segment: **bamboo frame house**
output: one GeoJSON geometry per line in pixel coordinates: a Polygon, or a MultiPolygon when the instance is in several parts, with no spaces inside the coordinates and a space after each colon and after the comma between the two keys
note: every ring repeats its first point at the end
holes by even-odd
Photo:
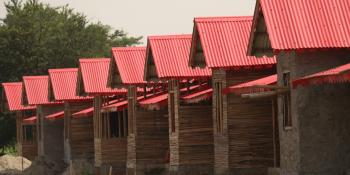
{"type": "Polygon", "coordinates": [[[166,36],[152,36],[148,37],[147,52],[144,78],[148,81],[168,81],[168,105],[169,127],[170,161],[169,166],[170,174],[212,174],[213,168],[213,126],[212,122],[210,97],[211,93],[208,80],[209,80],[212,72],[208,69],[191,69],[188,65],[188,56],[190,51],[191,39],[191,35],[170,35],[166,36]],[[201,99],[198,97],[206,97],[201,99]],[[188,98],[181,98],[186,96],[188,98]]]}
{"type": "Polygon", "coordinates": [[[37,156],[37,138],[36,123],[35,125],[36,118],[35,114],[36,106],[25,106],[21,104],[23,91],[23,82],[12,82],[10,83],[2,83],[3,90],[2,95],[2,99],[3,111],[7,111],[15,113],[16,121],[16,140],[17,142],[16,147],[19,155],[26,158],[30,160],[34,160],[37,156]]]}
{"type": "Polygon", "coordinates": [[[348,88],[336,86],[312,86],[305,88],[292,88],[292,81],[340,66],[350,62],[349,53],[350,42],[349,37],[349,26],[349,11],[345,9],[350,2],[346,0],[334,0],[324,1],[312,0],[308,1],[288,0],[275,1],[271,0],[259,0],[256,4],[253,22],[248,45],[248,54],[257,56],[270,55],[276,55],[277,61],[278,88],[290,89],[285,93],[278,95],[278,114],[280,145],[280,167],[274,169],[275,173],[284,174],[298,174],[307,172],[313,174],[345,174],[349,169],[350,155],[348,151],[350,140],[348,133],[349,123],[347,115],[350,111],[345,101],[350,98],[348,88]]]}
{"type": "Polygon", "coordinates": [[[254,57],[246,56],[246,46],[248,42],[250,29],[252,22],[252,17],[209,17],[205,18],[195,18],[193,32],[189,64],[193,67],[209,67],[212,71],[213,101],[214,152],[215,174],[231,174],[235,173],[252,174],[267,174],[267,168],[274,165],[273,118],[272,99],[252,100],[243,99],[239,96],[234,94],[223,94],[222,92],[225,88],[261,78],[276,73],[275,65],[277,61],[273,58],[262,58],[258,59],[254,57]]]}

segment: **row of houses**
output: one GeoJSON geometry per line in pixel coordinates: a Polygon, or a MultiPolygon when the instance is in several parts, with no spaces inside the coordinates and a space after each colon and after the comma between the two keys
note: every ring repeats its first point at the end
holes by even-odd
{"type": "Polygon", "coordinates": [[[350,110],[348,103],[350,96],[349,82],[350,78],[350,2],[346,0],[258,0],[253,17],[216,17],[194,18],[193,34],[180,35],[148,36],[147,47],[120,47],[110,49],[114,58],[79,58],[79,68],[50,69],[46,76],[24,76],[22,82],[3,83],[3,101],[10,111],[16,111],[18,149],[20,154],[30,159],[40,156],[57,161],[64,160],[69,163],[79,159],[87,159],[93,162],[96,168],[96,174],[106,174],[112,166],[114,174],[256,174],[281,174],[285,175],[306,174],[314,174],[321,175],[350,173],[350,110]]]}

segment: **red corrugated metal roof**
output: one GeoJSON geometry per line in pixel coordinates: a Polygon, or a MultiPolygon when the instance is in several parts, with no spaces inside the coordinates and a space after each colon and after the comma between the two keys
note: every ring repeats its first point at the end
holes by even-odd
{"type": "Polygon", "coordinates": [[[2,85],[4,89],[5,96],[7,100],[8,104],[9,111],[15,111],[28,110],[32,110],[36,108],[35,106],[26,106],[22,105],[23,84],[22,82],[10,82],[8,83],[2,83],[2,85]]]}
{"type": "Polygon", "coordinates": [[[108,58],[91,58],[87,59],[85,58],[81,58],[83,59],[79,59],[81,73],[82,75],[82,79],[84,86],[84,91],[88,94],[94,95],[95,94],[112,94],[125,93],[128,91],[125,89],[112,89],[108,87],[107,88],[108,75],[110,63],[110,59],[108,58]]]}
{"type": "Polygon", "coordinates": [[[88,117],[93,115],[94,107],[91,107],[80,111],[73,114],[72,113],[72,117],[77,117],[75,118],[84,117],[88,117]]]}
{"type": "Polygon", "coordinates": [[[341,48],[350,47],[350,0],[258,0],[259,4],[261,7],[267,28],[272,48],[276,50],[304,49],[305,48],[341,48]]]}
{"type": "Polygon", "coordinates": [[[59,111],[61,112],[54,113],[46,116],[45,118],[48,119],[52,120],[60,118],[63,118],[64,116],[64,111],[59,111]]]}
{"type": "Polygon", "coordinates": [[[185,101],[183,102],[190,103],[198,103],[200,101],[206,100],[211,98],[213,93],[213,89],[211,88],[209,89],[204,90],[197,92],[195,92],[191,94],[180,97],[185,101]]]}
{"type": "Polygon", "coordinates": [[[143,79],[145,64],[146,48],[144,47],[114,47],[116,48],[112,48],[112,52],[123,83],[126,84],[143,84],[147,83],[143,79]]]}
{"type": "Polygon", "coordinates": [[[150,110],[158,110],[163,106],[167,106],[168,102],[167,101],[168,97],[168,93],[160,95],[159,95],[140,101],[139,104],[141,107],[146,108],[150,110]]]}
{"type": "Polygon", "coordinates": [[[125,100],[112,104],[105,106],[100,110],[103,112],[108,112],[119,111],[124,109],[128,107],[128,100],[125,100]]]}
{"type": "Polygon", "coordinates": [[[240,84],[228,87],[223,89],[223,94],[233,93],[240,94],[247,93],[262,92],[268,90],[267,88],[256,87],[256,86],[263,85],[269,85],[276,84],[277,82],[277,74],[276,74],[269,76],[255,80],[240,84]]]}
{"type": "MultiPolygon", "coordinates": [[[[246,56],[247,48],[249,40],[252,23],[252,17],[207,17],[203,18],[194,18],[194,30],[193,39],[199,39],[202,46],[203,52],[207,66],[211,68],[219,68],[226,67],[239,69],[244,68],[262,68],[265,66],[269,67],[276,64],[276,58],[269,58],[265,57],[261,58],[257,58],[253,56],[246,56]],[[199,38],[196,37],[196,31],[199,35],[199,38]]],[[[191,51],[195,51],[197,49],[191,49],[191,51]]],[[[191,57],[196,54],[191,53],[191,57]]],[[[191,42],[196,44],[196,41],[191,42]]],[[[195,58],[191,58],[192,61],[195,58]]]]}
{"type": "MultiPolygon", "coordinates": [[[[92,116],[94,111],[94,107],[91,107],[84,109],[73,114],[71,115],[74,117],[78,117],[76,118],[83,117],[87,117],[92,116]]],[[[107,102],[102,105],[103,107],[101,108],[104,108],[112,104],[114,104],[119,101],[121,100],[119,99],[115,100],[112,100],[107,102]]]]}
{"type": "Polygon", "coordinates": [[[78,76],[78,68],[65,68],[63,69],[50,69],[48,70],[49,74],[49,77],[51,84],[55,100],[61,101],[62,100],[78,100],[91,99],[91,97],[81,97],[76,95],[77,82],[78,76]]]}
{"type": "Polygon", "coordinates": [[[48,92],[49,86],[49,76],[23,76],[23,80],[26,94],[28,103],[30,105],[50,104],[55,104],[58,102],[49,102],[48,92]]]}
{"type": "Polygon", "coordinates": [[[295,88],[299,86],[307,86],[313,84],[335,83],[349,82],[350,80],[350,63],[334,68],[304,77],[293,81],[293,88],[295,88]]]}
{"type": "Polygon", "coordinates": [[[37,116],[34,116],[30,117],[23,119],[23,122],[26,124],[35,124],[37,119],[37,116]]]}
{"type": "Polygon", "coordinates": [[[211,71],[207,68],[203,69],[197,68],[192,69],[188,64],[191,44],[191,40],[192,36],[190,35],[169,35],[167,36],[152,36],[148,37],[147,56],[149,60],[150,56],[150,50],[152,53],[155,64],[157,73],[159,78],[192,78],[211,77],[211,71]]]}

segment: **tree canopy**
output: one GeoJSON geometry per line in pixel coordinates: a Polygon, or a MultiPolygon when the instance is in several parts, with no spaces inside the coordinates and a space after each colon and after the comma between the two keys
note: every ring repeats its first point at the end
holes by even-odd
{"type": "MultiPolygon", "coordinates": [[[[17,0],[10,0],[4,4],[7,12],[5,18],[0,21],[0,82],[13,81],[21,81],[22,75],[42,75],[47,74],[47,69],[52,68],[77,67],[78,58],[101,57],[111,57],[111,47],[116,46],[130,46],[140,44],[141,37],[135,37],[129,36],[124,30],[114,30],[109,26],[99,22],[95,23],[88,21],[85,15],[77,12],[68,6],[54,7],[35,0],[28,0],[24,2],[17,0]]],[[[15,135],[14,130],[9,129],[9,127],[15,128],[15,126],[4,127],[3,124],[8,123],[8,117],[4,118],[4,115],[0,115],[0,133],[13,134],[12,139],[15,135]]],[[[0,135],[0,140],[7,139],[0,135]]]]}

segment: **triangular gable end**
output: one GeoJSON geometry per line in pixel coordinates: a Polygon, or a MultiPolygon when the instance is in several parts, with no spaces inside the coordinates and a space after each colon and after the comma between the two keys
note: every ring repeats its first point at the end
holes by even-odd
{"type": "Polygon", "coordinates": [[[4,88],[2,85],[1,92],[1,111],[8,111],[9,108],[7,99],[4,88]]]}
{"type": "Polygon", "coordinates": [[[261,57],[264,56],[270,57],[274,56],[273,49],[272,49],[266,24],[262,10],[259,0],[257,0],[254,15],[252,27],[250,34],[250,38],[249,41],[247,54],[251,56],[261,57]]]}
{"type": "Polygon", "coordinates": [[[76,95],[79,96],[85,96],[88,94],[86,94],[84,85],[81,71],[81,70],[80,66],[78,69],[77,84],[76,95]]]}
{"type": "Polygon", "coordinates": [[[55,101],[54,90],[53,92],[52,82],[50,77],[49,75],[48,82],[48,101],[51,102],[55,101]]]}
{"type": "Polygon", "coordinates": [[[110,62],[108,77],[107,83],[107,87],[114,88],[120,88],[124,85],[123,84],[119,70],[114,57],[113,56],[110,62]]]}
{"type": "Polygon", "coordinates": [[[150,46],[149,41],[148,41],[146,53],[146,62],[144,72],[144,80],[147,81],[158,81],[159,79],[158,73],[157,72],[151,47],[150,46]]]}
{"type": "Polygon", "coordinates": [[[21,102],[23,106],[28,106],[29,105],[28,100],[27,93],[26,95],[26,90],[24,82],[22,82],[22,98],[21,102]]]}
{"type": "Polygon", "coordinates": [[[192,68],[197,67],[203,68],[207,67],[206,60],[205,62],[205,57],[203,51],[202,45],[198,30],[196,24],[194,24],[193,33],[192,38],[190,55],[189,64],[192,68]]]}

